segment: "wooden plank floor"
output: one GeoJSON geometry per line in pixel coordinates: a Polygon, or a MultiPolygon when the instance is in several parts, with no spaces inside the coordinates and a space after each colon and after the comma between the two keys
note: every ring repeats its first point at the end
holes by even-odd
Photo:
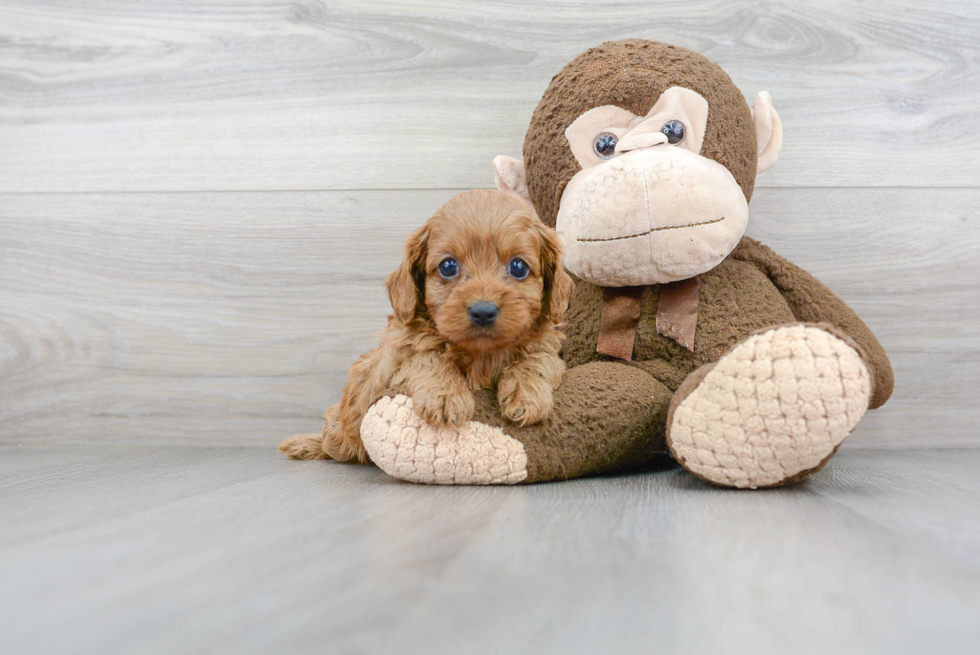
{"type": "MultiPolygon", "coordinates": [[[[265,442],[294,433],[320,430],[322,411],[339,400],[349,366],[368,349],[390,310],[381,281],[401,261],[402,237],[457,190],[430,191],[147,194],[21,194],[0,199],[0,388],[0,442],[110,441],[132,443],[265,442]]],[[[868,447],[980,446],[974,390],[980,386],[980,236],[980,189],[762,189],[753,200],[750,233],[814,273],[853,306],[877,334],[892,359],[896,374],[896,395],[882,410],[871,412],[847,444],[868,447]]]]}
{"type": "Polygon", "coordinates": [[[457,0],[53,2],[0,0],[0,653],[556,653],[976,653],[980,642],[980,450],[949,449],[980,446],[975,388],[980,387],[980,74],[980,4],[967,0],[814,3],[707,0],[680,2],[457,0]],[[770,90],[787,134],[780,160],[757,184],[748,232],[815,273],[864,317],[892,357],[898,386],[890,404],[866,417],[828,469],[800,486],[752,494],[709,488],[676,469],[521,488],[436,488],[401,484],[372,468],[285,461],[273,445],[290,432],[318,430],[322,411],[338,399],[350,364],[369,346],[389,307],[379,284],[400,259],[402,237],[459,189],[491,186],[494,155],[519,155],[529,116],[552,76],[577,53],[603,41],[629,37],[663,40],[700,51],[723,66],[747,96],[770,90]]]}
{"type": "Polygon", "coordinates": [[[764,186],[976,186],[980,159],[977,101],[980,5],[970,0],[893,0],[889,2],[712,0],[649,3],[605,0],[571,3],[560,0],[353,0],[285,3],[256,0],[126,2],[109,0],[64,3],[6,0],[0,4],[0,35],[10,35],[0,52],[3,74],[0,89],[0,192],[465,188],[487,184],[487,163],[497,154],[519,155],[528,119],[552,76],[577,54],[604,41],[634,37],[668,42],[700,51],[724,67],[747,96],[770,90],[787,132],[781,163],[760,181],[764,186]]]}
{"type": "Polygon", "coordinates": [[[642,3],[602,0],[578,3],[550,0],[372,0],[284,3],[267,0],[47,2],[0,0],[0,443],[264,443],[290,433],[319,429],[320,415],[340,397],[348,367],[369,347],[389,308],[380,284],[401,258],[402,238],[455,192],[493,184],[490,162],[498,154],[519,155],[530,115],[552,76],[576,54],[605,40],[638,37],[671,42],[703,53],[724,67],[747,96],[769,89],[786,130],[780,161],[758,180],[748,231],[820,277],[867,321],[891,356],[897,375],[893,401],[864,421],[845,447],[882,448],[979,446],[973,390],[980,385],[980,147],[980,4],[962,0],[818,3],[741,0],[642,3]]]}
{"type": "Polygon", "coordinates": [[[845,451],[809,482],[789,488],[754,493],[709,488],[677,468],[519,488],[438,488],[400,483],[372,468],[285,460],[272,448],[76,446],[0,446],[0,653],[25,653],[511,653],[976,653],[980,626],[980,451],[845,451]]]}

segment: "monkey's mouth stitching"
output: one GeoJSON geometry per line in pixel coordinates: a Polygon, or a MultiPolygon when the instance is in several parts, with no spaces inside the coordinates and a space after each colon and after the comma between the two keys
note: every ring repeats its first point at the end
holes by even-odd
{"type": "Polygon", "coordinates": [[[586,239],[576,239],[576,241],[583,242],[603,242],[629,239],[647,235],[653,232],[667,230],[687,228],[700,226],[717,223],[723,221],[725,217],[712,220],[682,225],[654,228],[645,232],[631,235],[608,238],[586,239]]]}

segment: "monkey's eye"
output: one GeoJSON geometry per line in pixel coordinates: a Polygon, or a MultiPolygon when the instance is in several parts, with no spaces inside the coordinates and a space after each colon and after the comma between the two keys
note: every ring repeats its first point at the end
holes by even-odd
{"type": "Polygon", "coordinates": [[[525,261],[519,258],[513,258],[508,265],[508,271],[511,276],[518,280],[522,280],[528,276],[529,272],[529,268],[525,261]]]}
{"type": "Polygon", "coordinates": [[[685,133],[684,124],[676,120],[671,120],[662,126],[661,130],[667,137],[669,144],[676,144],[683,140],[685,133]]]}
{"type": "Polygon", "coordinates": [[[438,266],[438,271],[441,277],[447,279],[451,279],[455,277],[459,274],[459,263],[452,257],[448,257],[442,260],[438,266]]]}
{"type": "Polygon", "coordinates": [[[603,132],[596,136],[593,145],[595,154],[602,159],[611,159],[615,154],[615,148],[618,142],[616,135],[609,132],[603,132]]]}

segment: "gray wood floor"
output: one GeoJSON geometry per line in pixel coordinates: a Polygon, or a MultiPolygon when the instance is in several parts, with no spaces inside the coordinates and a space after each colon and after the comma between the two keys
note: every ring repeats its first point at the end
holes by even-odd
{"type": "Polygon", "coordinates": [[[438,488],[396,482],[373,468],[285,460],[268,448],[80,446],[0,446],[0,652],[6,653],[579,653],[975,653],[980,634],[980,451],[846,451],[806,484],[762,493],[711,488],[675,468],[614,477],[517,488],[438,488]]]}

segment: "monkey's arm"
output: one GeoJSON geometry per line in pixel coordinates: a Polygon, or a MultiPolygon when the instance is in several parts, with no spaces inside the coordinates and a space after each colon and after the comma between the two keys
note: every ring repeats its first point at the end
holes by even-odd
{"type": "Polygon", "coordinates": [[[852,309],[824,285],[806,271],[778,255],[768,247],[749,237],[743,237],[731,256],[736,259],[753,264],[769,278],[779,291],[798,320],[813,323],[829,323],[852,338],[861,348],[874,380],[874,391],[869,405],[872,410],[883,405],[891,395],[894,384],[892,367],[884,350],[871,331],[852,309]]]}

